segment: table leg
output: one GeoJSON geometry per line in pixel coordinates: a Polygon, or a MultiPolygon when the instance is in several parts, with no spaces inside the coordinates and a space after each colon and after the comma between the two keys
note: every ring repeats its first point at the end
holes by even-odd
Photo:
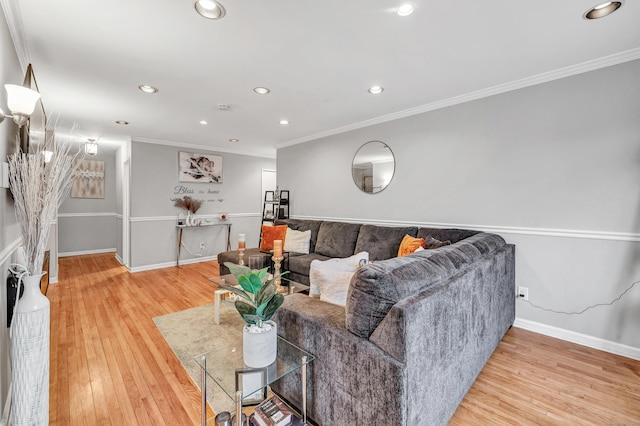
{"type": "Polygon", "coordinates": [[[242,418],[242,391],[237,391],[236,394],[236,417],[235,426],[241,426],[242,418]]]}
{"type": "Polygon", "coordinates": [[[220,307],[222,295],[227,291],[217,290],[214,293],[214,321],[216,325],[220,325],[220,307]]]}
{"type": "Polygon", "coordinates": [[[179,228],[178,233],[178,242],[177,253],[176,266],[180,267],[179,262],[180,256],[182,243],[183,235],[183,228],[179,228]]]}
{"type": "Polygon", "coordinates": [[[206,356],[201,356],[201,388],[202,388],[201,393],[202,399],[201,404],[202,402],[201,426],[207,426],[207,420],[206,403],[207,405],[206,396],[206,387],[207,383],[206,374],[206,356]]]}
{"type": "Polygon", "coordinates": [[[307,356],[303,356],[302,359],[302,408],[303,424],[307,426],[307,413],[306,415],[307,407],[307,385],[306,381],[307,365],[307,356]]]}

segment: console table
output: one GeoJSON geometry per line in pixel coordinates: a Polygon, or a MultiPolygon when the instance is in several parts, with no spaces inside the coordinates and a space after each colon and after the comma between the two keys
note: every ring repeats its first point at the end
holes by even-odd
{"type": "Polygon", "coordinates": [[[181,250],[183,239],[183,233],[184,229],[201,228],[205,227],[218,226],[227,226],[227,239],[226,250],[229,251],[231,250],[231,223],[202,223],[202,224],[190,226],[184,225],[176,225],[178,232],[178,240],[177,251],[176,266],[180,266],[179,262],[180,258],[181,250]]]}

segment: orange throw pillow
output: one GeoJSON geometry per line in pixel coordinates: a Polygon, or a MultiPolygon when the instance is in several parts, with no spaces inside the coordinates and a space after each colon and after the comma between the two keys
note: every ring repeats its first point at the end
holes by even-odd
{"type": "Polygon", "coordinates": [[[273,250],[274,246],[274,240],[283,240],[283,248],[284,246],[284,242],[288,226],[284,225],[270,226],[262,225],[262,236],[260,248],[261,251],[268,251],[273,250]]]}
{"type": "Polygon", "coordinates": [[[414,238],[407,234],[404,237],[400,245],[398,253],[398,257],[405,256],[414,252],[419,247],[425,248],[425,240],[422,238],[414,238]]]}

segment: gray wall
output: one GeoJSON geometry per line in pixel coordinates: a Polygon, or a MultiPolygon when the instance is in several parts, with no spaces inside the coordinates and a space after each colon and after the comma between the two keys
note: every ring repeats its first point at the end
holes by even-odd
{"type": "MultiPolygon", "coordinates": [[[[257,246],[260,228],[262,207],[261,182],[261,172],[262,168],[275,169],[275,159],[225,153],[220,153],[139,142],[134,140],[131,149],[130,221],[131,225],[131,267],[133,271],[175,264],[177,249],[176,219],[179,209],[174,206],[173,198],[181,198],[180,187],[184,187],[195,192],[187,195],[206,201],[196,215],[213,220],[219,213],[228,213],[232,224],[232,247],[237,247],[237,233],[247,233],[247,245],[257,246]],[[179,151],[215,154],[223,157],[223,183],[178,183],[178,155],[179,151]]],[[[184,230],[184,241],[186,248],[182,250],[181,259],[185,261],[217,257],[217,253],[226,249],[226,227],[212,226],[184,230]],[[200,249],[200,242],[205,243],[205,249],[200,249]]]]}
{"type": "MultiPolygon", "coordinates": [[[[20,241],[19,231],[16,222],[12,199],[8,189],[0,188],[0,417],[4,408],[10,379],[9,340],[6,320],[7,312],[6,285],[7,269],[10,265],[12,256],[20,241]]],[[[8,83],[21,84],[24,78],[24,73],[21,68],[3,15],[0,19],[0,83],[4,84],[8,83]]],[[[0,162],[7,162],[7,155],[15,152],[15,138],[17,134],[17,128],[9,117],[0,126],[0,162]]],[[[6,92],[3,87],[0,91],[0,105],[6,112],[6,92]]]]}
{"type": "Polygon", "coordinates": [[[116,233],[116,177],[115,152],[112,151],[85,158],[89,160],[105,161],[105,190],[103,199],[75,198],[68,197],[59,208],[58,217],[58,250],[60,256],[111,251],[115,251],[117,242],[116,233]]]}
{"type": "MultiPolygon", "coordinates": [[[[278,185],[292,190],[292,214],[296,217],[307,217],[433,224],[481,229],[502,234],[508,242],[517,244],[517,285],[529,287],[529,301],[557,311],[574,311],[593,304],[611,301],[635,281],[640,280],[640,190],[640,61],[635,61],[491,97],[380,124],[278,150],[278,185]],[[382,140],[392,148],[398,165],[390,186],[379,195],[362,194],[352,181],[351,162],[358,147],[370,140],[382,140]]],[[[603,339],[640,350],[640,284],[614,305],[596,308],[581,315],[570,316],[538,310],[522,301],[517,301],[517,315],[521,324],[573,338],[603,339]]]]}

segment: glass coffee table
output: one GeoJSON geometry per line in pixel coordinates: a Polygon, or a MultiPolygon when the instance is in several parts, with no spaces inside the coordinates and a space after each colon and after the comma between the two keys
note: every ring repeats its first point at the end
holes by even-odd
{"type": "MultiPolygon", "coordinates": [[[[301,292],[308,291],[310,287],[306,285],[281,277],[282,288],[286,291],[282,294],[288,295],[301,292]]],[[[216,325],[220,325],[220,306],[221,302],[230,292],[220,289],[214,290],[214,321],[216,325]]],[[[208,279],[218,285],[222,284],[223,279],[225,285],[235,286],[239,285],[237,280],[231,273],[223,276],[210,278],[208,279]]]]}
{"type": "Polygon", "coordinates": [[[269,366],[261,369],[250,368],[245,365],[243,359],[242,336],[239,336],[233,344],[192,357],[201,368],[202,410],[202,425],[206,426],[207,422],[206,408],[207,400],[207,377],[211,378],[234,402],[236,407],[236,419],[242,418],[242,405],[266,397],[268,385],[301,368],[302,407],[300,409],[303,423],[307,424],[306,410],[307,364],[315,360],[315,356],[307,352],[278,336],[277,358],[275,362],[269,366]]]}

